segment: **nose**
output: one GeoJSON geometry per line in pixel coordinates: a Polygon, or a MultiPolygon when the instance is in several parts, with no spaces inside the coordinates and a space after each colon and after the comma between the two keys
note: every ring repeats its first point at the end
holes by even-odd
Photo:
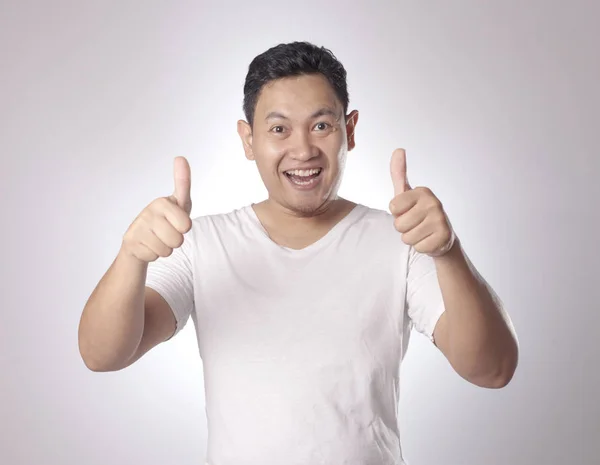
{"type": "Polygon", "coordinates": [[[291,157],[297,160],[302,161],[306,161],[318,156],[319,152],[318,148],[314,146],[311,140],[310,135],[302,131],[298,131],[292,141],[289,151],[291,157]]]}

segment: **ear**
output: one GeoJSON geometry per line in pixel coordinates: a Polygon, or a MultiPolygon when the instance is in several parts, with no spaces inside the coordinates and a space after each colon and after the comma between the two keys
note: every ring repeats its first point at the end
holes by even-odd
{"type": "Polygon", "coordinates": [[[247,160],[254,160],[254,154],[252,148],[252,129],[249,123],[243,120],[239,120],[237,123],[237,130],[242,142],[244,149],[247,160]]]}
{"type": "Polygon", "coordinates": [[[353,110],[346,118],[346,127],[347,137],[348,151],[351,151],[355,146],[355,130],[358,120],[359,114],[357,110],[353,110]]]}

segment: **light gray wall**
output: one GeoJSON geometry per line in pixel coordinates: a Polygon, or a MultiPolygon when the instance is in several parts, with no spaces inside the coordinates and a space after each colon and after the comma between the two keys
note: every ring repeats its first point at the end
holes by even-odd
{"type": "Polygon", "coordinates": [[[2,211],[0,321],[0,462],[8,465],[199,464],[204,456],[206,431],[201,364],[191,327],[122,373],[96,374],[85,370],[77,351],[77,324],[84,302],[118,250],[122,234],[138,212],[155,197],[172,193],[172,156],[187,155],[193,170],[194,215],[221,212],[261,199],[265,193],[254,166],[245,160],[234,126],[241,114],[242,84],[250,59],[267,48],[283,41],[308,40],[330,47],[348,68],[352,107],[361,110],[356,149],[351,154],[341,195],[385,210],[393,192],[387,168],[394,147],[406,147],[411,185],[428,185],[441,198],[470,257],[506,302],[521,339],[521,362],[514,381],[502,391],[479,390],[460,379],[424,337],[414,335],[404,367],[400,410],[405,454],[411,465],[597,464],[600,453],[598,383],[600,189],[599,184],[600,33],[597,25],[600,9],[596,1],[362,1],[276,2],[42,1],[4,0],[0,5],[0,202],[2,211]]]}

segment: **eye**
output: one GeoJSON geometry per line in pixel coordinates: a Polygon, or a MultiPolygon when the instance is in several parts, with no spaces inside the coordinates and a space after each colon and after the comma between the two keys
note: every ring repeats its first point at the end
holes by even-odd
{"type": "Polygon", "coordinates": [[[284,127],[279,125],[277,126],[275,126],[270,129],[270,132],[278,133],[279,134],[284,132],[284,127]]]}
{"type": "Polygon", "coordinates": [[[325,122],[320,122],[315,125],[316,130],[323,131],[329,128],[330,128],[330,124],[325,122]]]}

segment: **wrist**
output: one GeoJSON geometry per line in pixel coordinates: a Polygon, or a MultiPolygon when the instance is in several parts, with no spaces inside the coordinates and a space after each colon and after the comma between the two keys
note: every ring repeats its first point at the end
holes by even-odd
{"type": "Polygon", "coordinates": [[[142,260],[137,257],[131,252],[127,248],[123,243],[118,253],[115,261],[125,268],[126,268],[132,271],[140,271],[145,273],[148,266],[148,262],[142,260]]]}

